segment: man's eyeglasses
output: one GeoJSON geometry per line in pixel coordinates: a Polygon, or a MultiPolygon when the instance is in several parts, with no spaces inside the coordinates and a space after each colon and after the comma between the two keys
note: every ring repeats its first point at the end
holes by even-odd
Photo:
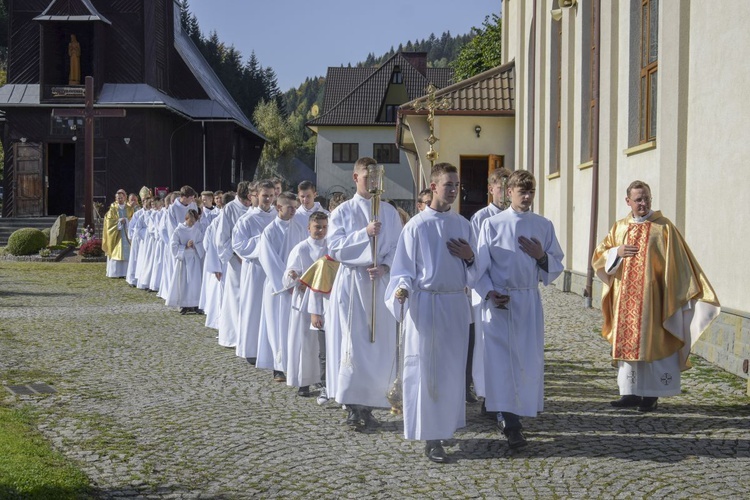
{"type": "Polygon", "coordinates": [[[638,204],[643,203],[649,203],[653,200],[652,199],[651,197],[641,197],[643,198],[633,199],[631,201],[638,204]]]}

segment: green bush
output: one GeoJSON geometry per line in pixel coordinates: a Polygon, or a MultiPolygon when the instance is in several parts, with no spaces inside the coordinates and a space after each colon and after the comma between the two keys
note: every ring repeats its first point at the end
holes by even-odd
{"type": "Polygon", "coordinates": [[[49,244],[49,243],[51,228],[45,228],[41,230],[44,233],[47,238],[47,244],[49,244]]]}
{"type": "Polygon", "coordinates": [[[33,228],[24,228],[16,231],[10,235],[6,249],[12,255],[17,256],[35,254],[41,249],[48,245],[49,239],[41,230],[33,228]]]}

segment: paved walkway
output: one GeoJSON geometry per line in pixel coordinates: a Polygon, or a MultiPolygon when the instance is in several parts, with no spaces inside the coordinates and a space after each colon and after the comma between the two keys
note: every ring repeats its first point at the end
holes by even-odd
{"type": "Polygon", "coordinates": [[[387,498],[605,497],[610,498],[746,498],[750,487],[750,398],[744,396],[745,381],[723,372],[698,359],[696,368],[685,373],[682,396],[663,400],[658,412],[646,415],[631,410],[615,411],[607,402],[616,396],[615,373],[608,363],[608,346],[599,336],[600,312],[583,310],[581,297],[552,290],[543,292],[547,317],[546,358],[546,411],[535,419],[525,419],[529,447],[511,454],[490,420],[479,415],[479,405],[468,406],[468,425],[447,449],[454,460],[450,465],[431,464],[422,454],[422,443],[404,441],[400,419],[376,411],[385,422],[381,430],[368,434],[349,431],[343,424],[345,414],[341,409],[318,407],[312,399],[299,398],[291,388],[272,382],[270,373],[256,370],[216,343],[214,331],[202,327],[203,317],[178,315],[151,294],[129,288],[122,280],[106,280],[102,264],[31,264],[0,262],[0,378],[3,385],[42,382],[52,384],[59,392],[49,396],[13,396],[6,390],[1,397],[31,405],[40,415],[42,433],[87,473],[104,498],[237,498],[256,497],[387,498]]]}

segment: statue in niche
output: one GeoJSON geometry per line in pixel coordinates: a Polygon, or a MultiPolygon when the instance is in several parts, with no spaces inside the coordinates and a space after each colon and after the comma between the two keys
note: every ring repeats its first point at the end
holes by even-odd
{"type": "Polygon", "coordinates": [[[81,50],[80,45],[75,36],[77,35],[71,34],[71,40],[68,46],[68,53],[70,61],[69,85],[81,85],[81,71],[80,62],[81,50]]]}

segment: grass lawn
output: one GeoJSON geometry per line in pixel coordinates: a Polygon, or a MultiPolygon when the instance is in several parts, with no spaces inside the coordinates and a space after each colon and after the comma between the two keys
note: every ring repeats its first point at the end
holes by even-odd
{"type": "Polygon", "coordinates": [[[88,478],[58,452],[54,451],[40,433],[35,430],[33,416],[26,410],[13,408],[0,404],[0,499],[78,499],[93,498],[88,478]]]}

